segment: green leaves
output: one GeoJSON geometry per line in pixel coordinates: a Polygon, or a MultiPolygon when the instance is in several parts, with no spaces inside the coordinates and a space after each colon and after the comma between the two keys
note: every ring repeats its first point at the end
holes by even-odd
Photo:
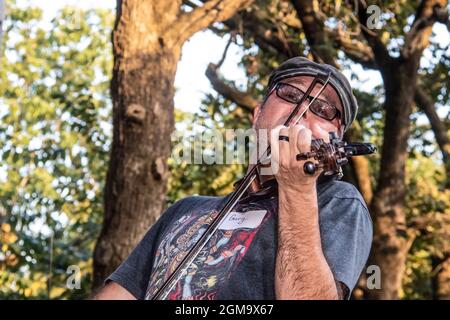
{"type": "MultiPolygon", "coordinates": [[[[102,196],[111,140],[111,103],[109,92],[112,64],[110,37],[114,14],[105,10],[84,11],[68,7],[59,12],[48,26],[44,25],[42,11],[36,8],[20,8],[10,0],[3,42],[5,51],[0,60],[0,298],[84,298],[89,293],[92,269],[92,253],[102,220],[103,202],[102,196]],[[67,268],[73,264],[81,270],[81,290],[72,290],[67,287],[67,268]]],[[[427,124],[420,124],[421,112],[416,112],[412,118],[410,150],[407,166],[407,224],[429,219],[414,242],[407,262],[403,293],[404,298],[431,298],[431,256],[442,256],[448,248],[448,221],[450,204],[448,190],[442,190],[444,174],[433,137],[427,124]]],[[[310,54],[305,35],[289,1],[260,0],[253,5],[258,23],[249,26],[244,13],[233,21],[240,34],[236,41],[244,53],[241,64],[247,76],[243,89],[255,99],[262,99],[270,71],[287,57],[272,46],[275,35],[284,41],[279,46],[291,45],[306,55],[310,54]]],[[[168,204],[191,194],[224,195],[232,190],[232,184],[244,173],[245,165],[200,165],[177,163],[170,159],[171,175],[167,197],[168,204]]],[[[223,132],[228,128],[250,128],[250,114],[232,102],[215,94],[205,95],[201,110],[196,114],[176,112],[177,129],[189,136],[211,127],[223,132]]],[[[439,44],[438,37],[433,37],[420,71],[420,82],[444,109],[449,103],[449,68],[448,49],[439,44]]],[[[397,54],[419,1],[397,1],[374,1],[381,7],[386,23],[379,33],[392,54],[397,54]]],[[[364,138],[381,147],[383,140],[384,114],[382,107],[385,92],[378,87],[369,92],[356,91],[360,106],[358,118],[364,138]]],[[[319,9],[327,27],[334,27],[339,20],[345,24],[345,31],[358,33],[359,26],[351,13],[352,9],[341,1],[320,1],[319,9]]],[[[351,70],[354,62],[340,51],[339,62],[344,70],[351,70]]],[[[377,177],[380,159],[380,155],[369,157],[372,175],[377,177]]],[[[215,24],[215,31],[222,36],[230,32],[226,24],[215,24]]],[[[330,53],[340,49],[331,44],[330,53]]]]}
{"type": "Polygon", "coordinates": [[[42,11],[34,8],[20,8],[12,4],[6,25],[9,30],[5,40],[6,52],[1,58],[0,81],[0,172],[0,206],[5,213],[0,218],[0,223],[13,235],[7,239],[15,239],[0,251],[0,298],[48,298],[84,297],[89,293],[92,268],[92,251],[99,231],[102,214],[102,194],[111,136],[110,125],[111,103],[109,97],[109,83],[112,58],[109,38],[114,13],[100,10],[78,11],[78,24],[73,24],[73,8],[62,9],[48,28],[42,23],[42,11]],[[81,271],[83,285],[80,290],[71,290],[66,287],[67,269],[69,265],[77,265],[81,271]],[[49,263],[51,254],[53,258],[51,275],[49,263]],[[53,248],[48,247],[53,236],[53,248]]]}

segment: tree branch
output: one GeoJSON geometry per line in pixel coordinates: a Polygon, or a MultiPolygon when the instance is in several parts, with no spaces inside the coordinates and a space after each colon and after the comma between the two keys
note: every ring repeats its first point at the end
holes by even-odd
{"type": "Polygon", "coordinates": [[[253,10],[242,12],[241,17],[234,17],[223,22],[225,25],[232,30],[238,30],[241,32],[247,32],[252,35],[256,44],[260,47],[266,50],[271,50],[284,56],[287,58],[302,55],[300,48],[287,39],[284,34],[280,32],[281,28],[275,21],[269,21],[269,25],[266,17],[263,17],[259,11],[253,10]],[[239,30],[242,26],[243,30],[239,30]]]}
{"type": "Polygon", "coordinates": [[[318,6],[317,0],[291,0],[293,5],[302,24],[303,29],[315,61],[328,64],[338,67],[335,60],[336,52],[333,45],[325,31],[325,26],[323,20],[316,15],[315,10],[318,6]]]}
{"type": "Polygon", "coordinates": [[[235,103],[246,111],[251,113],[258,103],[259,102],[250,95],[250,94],[240,91],[237,89],[228,85],[224,80],[222,80],[218,73],[218,67],[216,64],[210,63],[205,73],[207,77],[210,81],[214,89],[220,94],[227,99],[235,103]]]}
{"type": "Polygon", "coordinates": [[[377,69],[377,67],[372,49],[366,44],[361,41],[356,40],[351,38],[349,34],[345,32],[340,28],[335,29],[331,29],[325,28],[329,38],[333,40],[336,45],[340,47],[338,48],[343,51],[347,57],[354,61],[354,62],[359,63],[364,67],[370,69],[377,69]]]}
{"type": "Polygon", "coordinates": [[[446,174],[446,188],[450,188],[450,139],[448,138],[447,131],[446,127],[438,115],[435,108],[434,102],[431,96],[419,85],[417,85],[414,98],[417,105],[421,110],[425,113],[429,120],[434,134],[439,147],[441,151],[445,168],[446,174]]]}
{"type": "Polygon", "coordinates": [[[177,34],[178,42],[182,43],[188,39],[194,34],[202,29],[207,28],[210,24],[228,19],[238,11],[247,7],[255,0],[211,0],[205,2],[203,5],[194,9],[190,12],[181,13],[180,16],[173,29],[177,34]]]}
{"type": "Polygon", "coordinates": [[[216,91],[227,99],[231,100],[246,111],[251,113],[258,103],[251,95],[240,91],[230,86],[223,80],[221,78],[218,73],[218,70],[223,63],[226,57],[227,52],[232,41],[235,35],[235,32],[233,32],[225,48],[220,61],[216,64],[211,63],[209,64],[205,73],[211,84],[216,91]]]}
{"type": "Polygon", "coordinates": [[[381,69],[388,64],[392,59],[385,45],[380,38],[376,32],[370,30],[366,27],[367,23],[369,17],[367,13],[367,5],[365,1],[359,0],[356,7],[357,11],[358,19],[360,23],[360,27],[363,35],[371,49],[376,63],[381,69]]]}
{"type": "Polygon", "coordinates": [[[348,32],[344,32],[339,24],[336,29],[332,29],[325,27],[323,20],[316,13],[318,5],[317,0],[291,0],[292,3],[302,24],[303,30],[310,46],[315,60],[319,62],[326,63],[338,67],[335,59],[337,55],[335,47],[341,50],[351,59],[366,68],[375,69],[376,65],[374,55],[371,48],[362,42],[351,38],[348,32]]]}
{"type": "Polygon", "coordinates": [[[402,56],[406,59],[413,55],[419,57],[422,55],[422,51],[428,46],[430,36],[432,32],[432,27],[435,22],[439,22],[446,23],[448,20],[448,13],[446,8],[447,4],[447,0],[423,0],[418,7],[415,18],[410,30],[405,37],[405,43],[401,51],[402,56]]]}
{"type": "Polygon", "coordinates": [[[189,0],[183,0],[182,3],[182,4],[187,6],[191,8],[192,9],[194,9],[198,7],[198,5],[197,5],[193,2],[189,0]]]}

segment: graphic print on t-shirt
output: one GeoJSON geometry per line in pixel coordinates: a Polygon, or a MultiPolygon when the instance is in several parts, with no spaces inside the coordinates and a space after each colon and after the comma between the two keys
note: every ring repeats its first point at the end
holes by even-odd
{"type": "MultiPolygon", "coordinates": [[[[183,276],[166,298],[172,300],[182,300],[214,299],[220,287],[231,275],[246,253],[255,235],[271,214],[267,214],[267,210],[256,207],[240,206],[238,205],[225,219],[191,265],[187,268],[187,274],[183,276]]],[[[218,211],[212,211],[201,214],[193,213],[184,216],[177,220],[163,237],[156,251],[151,275],[145,298],[150,300],[164,282],[175,269],[187,253],[201,236],[211,222],[217,215],[218,211]]]]}

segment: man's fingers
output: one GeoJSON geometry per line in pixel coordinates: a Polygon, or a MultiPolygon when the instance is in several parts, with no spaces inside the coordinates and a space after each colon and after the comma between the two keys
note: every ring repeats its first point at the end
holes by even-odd
{"type": "Polygon", "coordinates": [[[273,173],[276,174],[280,167],[286,169],[292,167],[303,166],[296,159],[297,154],[310,151],[311,147],[312,131],[301,125],[295,125],[290,127],[280,126],[276,127],[271,130],[271,165],[273,173]],[[279,138],[284,136],[288,138],[289,142],[285,139],[280,140],[279,138]]]}
{"type": "Polygon", "coordinates": [[[300,124],[289,126],[290,151],[290,154],[291,160],[295,160],[296,154],[300,153],[299,152],[297,144],[298,136],[299,131],[304,128],[304,126],[300,124]]]}
{"type": "Polygon", "coordinates": [[[271,129],[270,149],[271,147],[271,165],[273,173],[277,173],[278,172],[279,162],[279,154],[280,156],[279,149],[279,145],[280,141],[279,140],[280,130],[284,127],[281,125],[271,129]]]}
{"type": "Polygon", "coordinates": [[[297,147],[300,153],[301,152],[309,152],[311,149],[311,140],[312,134],[311,130],[307,129],[308,128],[304,128],[299,130],[297,137],[297,147]]]}
{"type": "MultiPolygon", "coordinates": [[[[283,140],[279,140],[279,162],[281,166],[283,166],[289,161],[290,155],[290,141],[283,140]]],[[[284,136],[289,138],[290,139],[291,138],[289,134],[289,128],[284,126],[280,129],[279,133],[279,137],[284,136]]]]}

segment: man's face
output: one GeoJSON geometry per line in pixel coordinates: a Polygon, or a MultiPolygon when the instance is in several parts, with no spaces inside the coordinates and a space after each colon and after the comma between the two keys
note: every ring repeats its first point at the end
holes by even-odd
{"type": "MultiPolygon", "coordinates": [[[[264,104],[256,108],[253,121],[254,128],[257,130],[262,129],[267,129],[269,134],[271,129],[284,124],[296,105],[286,101],[277,96],[276,91],[274,89],[264,104]]],[[[320,117],[308,109],[298,123],[311,130],[313,139],[321,138],[328,142],[328,132],[337,132],[341,137],[343,128],[341,120],[338,116],[330,121],[320,117]]],[[[343,114],[343,107],[336,91],[329,83],[317,99],[325,101],[339,110],[340,114],[343,114]]],[[[304,92],[306,92],[314,77],[306,76],[301,76],[286,79],[280,82],[289,84],[298,88],[304,92]]],[[[295,119],[305,110],[309,102],[307,98],[302,105],[295,119]]],[[[322,84],[317,83],[310,96],[315,96],[322,86],[322,84]]]]}

